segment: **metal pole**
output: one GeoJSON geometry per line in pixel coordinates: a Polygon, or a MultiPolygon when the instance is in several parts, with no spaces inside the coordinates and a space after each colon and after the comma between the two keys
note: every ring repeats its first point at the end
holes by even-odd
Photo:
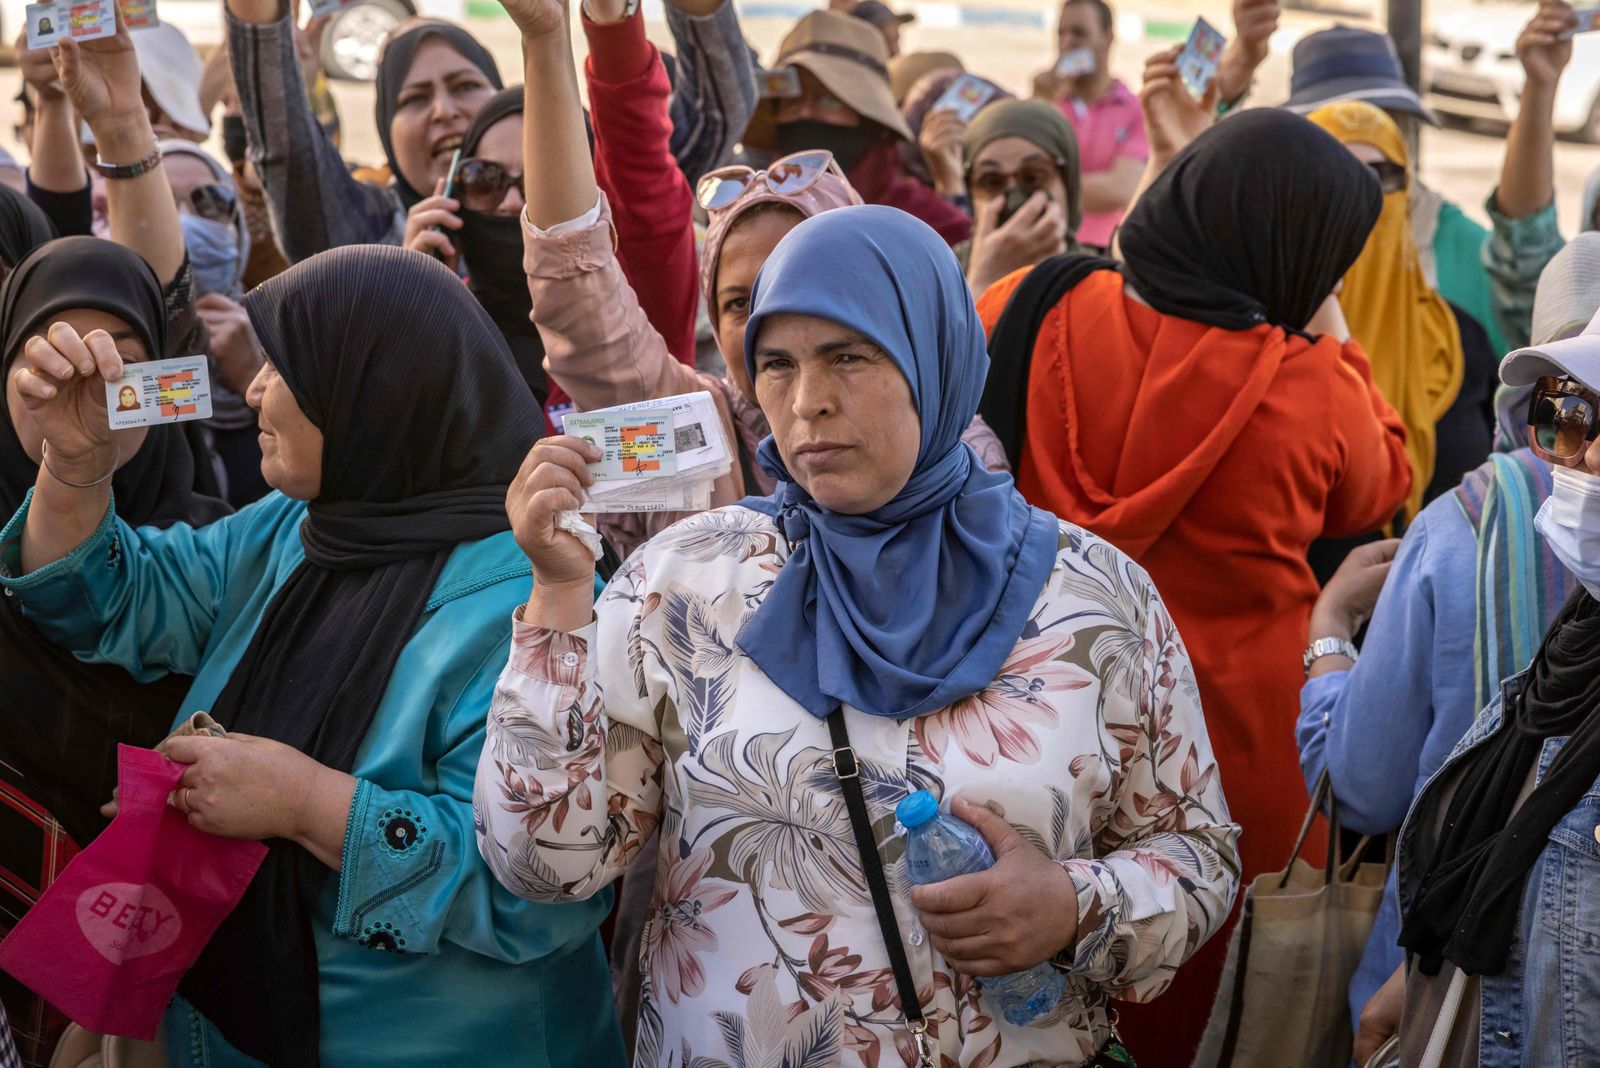
{"type": "Polygon", "coordinates": [[[1396,44],[1407,81],[1415,91],[1421,92],[1422,0],[1387,0],[1387,19],[1388,31],[1396,44]]]}
{"type": "MultiPolygon", "coordinates": [[[[1423,91],[1421,73],[1422,23],[1422,0],[1387,0],[1387,18],[1388,32],[1395,43],[1407,83],[1420,95],[1423,91]]],[[[1420,123],[1403,123],[1414,166],[1420,163],[1420,123]]]]}

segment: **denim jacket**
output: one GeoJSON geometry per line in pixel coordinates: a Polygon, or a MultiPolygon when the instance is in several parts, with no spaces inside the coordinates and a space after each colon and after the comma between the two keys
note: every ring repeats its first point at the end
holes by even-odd
{"type": "MultiPolygon", "coordinates": [[[[1482,1068],[1548,1068],[1553,1065],[1600,1065],[1600,784],[1598,780],[1550,832],[1548,842],[1526,881],[1514,944],[1504,972],[1481,978],[1481,1012],[1477,1021],[1482,1068]]],[[[1507,726],[1502,709],[1522,690],[1526,673],[1505,681],[1500,696],[1487,706],[1438,772],[1426,783],[1402,828],[1398,853],[1401,911],[1411,908],[1406,888],[1414,884],[1414,866],[1427,862],[1436,829],[1417,818],[1417,813],[1429,811],[1429,802],[1454,779],[1468,757],[1507,726]]],[[[1537,779],[1542,781],[1566,738],[1548,738],[1538,758],[1537,779]]]]}

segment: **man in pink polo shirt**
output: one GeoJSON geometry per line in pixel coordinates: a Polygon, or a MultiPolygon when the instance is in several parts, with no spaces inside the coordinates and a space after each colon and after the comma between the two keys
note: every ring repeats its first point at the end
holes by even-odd
{"type": "Polygon", "coordinates": [[[1035,96],[1053,102],[1061,109],[1076,133],[1081,158],[1083,219],[1077,235],[1080,243],[1101,248],[1108,246],[1140,179],[1149,151],[1138,98],[1124,83],[1109,73],[1109,54],[1114,38],[1113,13],[1105,0],[1066,0],[1061,10],[1058,29],[1059,52],[1065,62],[1035,78],[1035,96]]]}

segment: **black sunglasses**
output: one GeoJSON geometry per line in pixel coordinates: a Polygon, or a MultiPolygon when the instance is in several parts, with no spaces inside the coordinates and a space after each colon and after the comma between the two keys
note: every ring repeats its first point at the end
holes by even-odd
{"type": "Polygon", "coordinates": [[[501,203],[507,191],[514,187],[525,198],[524,175],[511,173],[506,167],[492,160],[476,158],[463,159],[457,172],[456,181],[463,203],[472,210],[491,211],[501,203]]]}

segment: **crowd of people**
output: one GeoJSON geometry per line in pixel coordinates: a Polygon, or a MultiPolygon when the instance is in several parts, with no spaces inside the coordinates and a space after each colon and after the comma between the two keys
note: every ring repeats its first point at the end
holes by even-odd
{"type": "MultiPolygon", "coordinates": [[[[225,0],[226,46],[204,59],[168,24],[20,54],[27,161],[0,161],[0,931],[13,926],[117,815],[117,746],[155,747],[184,769],[168,803],[200,832],[268,845],[245,893],[175,986],[153,1062],[197,1068],[492,1064],[689,1067],[1191,1065],[1213,1013],[1246,886],[1293,859],[1324,783],[1330,820],[1395,858],[1358,967],[1326,977],[1349,994],[1332,1042],[1363,1066],[1600,1064],[1600,669],[1600,171],[1570,241],[1556,219],[1554,100],[1579,20],[1566,0],[1540,0],[1513,48],[1527,78],[1480,224],[1418,177],[1418,127],[1435,122],[1382,33],[1336,25],[1299,40],[1287,102],[1250,99],[1280,14],[1277,0],[1239,0],[1215,79],[1197,99],[1172,48],[1149,58],[1137,89],[1110,72],[1115,16],[1105,0],[1065,0],[1056,64],[1020,100],[949,54],[905,50],[902,14],[875,0],[807,13],[766,58],[747,45],[733,0],[667,0],[672,55],[650,42],[637,0],[502,0],[522,40],[519,84],[462,25],[413,17],[384,44],[374,90],[381,166],[352,162],[316,56],[323,25],[280,0],[225,0]],[[599,449],[561,430],[563,415],[705,391],[732,453],[702,512],[590,512],[601,550],[577,532],[599,449]],[[204,355],[215,401],[210,418],[113,431],[104,393],[137,363],[204,355]],[[984,837],[992,868],[913,887],[895,806],[920,789],[984,837]],[[1028,1026],[996,1010],[992,981],[1042,964],[1065,977],[1060,998],[1028,1026]],[[989,99],[969,117],[945,102],[961,78],[989,99]],[[201,711],[223,729],[173,733],[201,711]],[[216,121],[227,160],[203,148],[216,121]]],[[[0,975],[0,1067],[59,1065],[65,1018],[20,984],[0,975]]]]}

